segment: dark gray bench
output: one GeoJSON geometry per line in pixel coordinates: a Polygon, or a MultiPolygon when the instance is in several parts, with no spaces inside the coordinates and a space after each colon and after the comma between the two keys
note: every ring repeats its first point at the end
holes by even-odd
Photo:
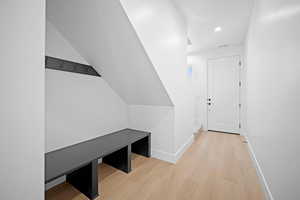
{"type": "Polygon", "coordinates": [[[127,173],[131,172],[131,152],[148,157],[151,157],[151,134],[147,132],[129,129],[125,129],[120,131],[119,131],[77,144],[53,151],[45,154],[45,183],[48,183],[53,180],[66,174],[66,181],[71,184],[90,199],[94,199],[99,195],[98,188],[98,176],[97,171],[98,159],[103,158],[102,162],[110,165],[127,173]]]}

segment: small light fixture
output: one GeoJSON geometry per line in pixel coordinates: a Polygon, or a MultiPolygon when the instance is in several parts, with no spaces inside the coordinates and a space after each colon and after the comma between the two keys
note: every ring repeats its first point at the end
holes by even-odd
{"type": "Polygon", "coordinates": [[[227,44],[222,44],[224,45],[219,45],[218,48],[225,48],[230,46],[227,44]]]}
{"type": "Polygon", "coordinates": [[[192,44],[192,43],[190,39],[190,38],[187,39],[187,43],[190,47],[192,44]]]}
{"type": "Polygon", "coordinates": [[[222,31],[222,28],[219,26],[215,28],[214,31],[214,32],[218,32],[222,31]]]}

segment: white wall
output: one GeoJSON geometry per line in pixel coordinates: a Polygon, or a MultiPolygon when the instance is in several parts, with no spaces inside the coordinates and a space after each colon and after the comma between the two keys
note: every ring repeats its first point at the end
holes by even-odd
{"type": "Polygon", "coordinates": [[[194,75],[193,80],[193,85],[195,97],[196,118],[195,123],[199,125],[196,126],[203,126],[204,129],[207,130],[207,64],[209,59],[213,59],[217,58],[237,55],[241,56],[242,63],[241,76],[242,85],[241,90],[241,101],[242,105],[241,112],[241,126],[242,124],[241,134],[245,134],[247,125],[246,120],[246,77],[245,79],[246,71],[246,64],[242,61],[244,61],[244,45],[235,45],[231,46],[222,48],[205,50],[189,54],[188,58],[188,62],[193,68],[194,75]]]}
{"type": "Polygon", "coordinates": [[[54,57],[64,59],[88,65],[88,63],[69,42],[69,41],[64,38],[64,37],[57,29],[49,20],[46,20],[46,55],[54,57]]]}
{"type": "MultiPolygon", "coordinates": [[[[46,69],[46,152],[50,151],[95,137],[113,132],[121,129],[128,128],[128,114],[127,105],[110,87],[102,78],[98,77],[46,69]]],[[[57,30],[51,23],[47,22],[46,47],[46,55],[87,64],[85,60],[57,30]]]]}
{"type": "Polygon", "coordinates": [[[173,157],[172,153],[174,132],[174,107],[160,106],[152,106],[134,105],[130,105],[129,108],[129,126],[134,129],[143,130],[148,131],[152,133],[151,137],[152,147],[151,145],[152,151],[152,156],[161,159],[168,161],[173,162],[173,157]]]}
{"type": "Polygon", "coordinates": [[[174,140],[172,153],[174,153],[184,145],[190,138],[193,132],[193,103],[191,84],[187,72],[187,29],[184,19],[176,9],[171,1],[167,0],[155,0],[151,1],[143,0],[121,0],[122,5],[132,24],[147,54],[152,62],[154,67],[166,89],[174,105],[174,123],[174,136],[172,139],[174,140]]]}
{"type": "Polygon", "coordinates": [[[47,17],[70,42],[86,60],[98,70],[109,84],[124,100],[127,104],[136,105],[148,105],[171,106],[173,105],[162,83],[144,49],[140,42],[121,5],[119,0],[72,0],[71,5],[69,0],[47,0],[47,17]]]}
{"type": "MultiPolygon", "coordinates": [[[[146,30],[148,35],[137,37],[138,29],[129,21],[124,9],[118,0],[105,1],[93,0],[86,1],[76,0],[71,4],[66,0],[52,0],[47,2],[47,17],[88,62],[95,67],[114,90],[130,105],[129,112],[132,127],[144,127],[161,127],[160,120],[165,113],[164,107],[172,107],[176,100],[176,107],[172,109],[173,117],[168,113],[168,122],[173,121],[173,126],[167,131],[163,131],[159,128],[155,128],[153,132],[154,140],[161,143],[153,145],[158,147],[157,151],[163,151],[167,149],[167,154],[173,154],[191,139],[193,129],[193,109],[191,85],[190,79],[187,75],[186,52],[186,27],[182,18],[175,9],[171,1],[149,1],[155,13],[153,19],[146,30]],[[164,139],[171,135],[168,141],[172,145],[170,150],[164,139]],[[139,118],[142,109],[147,116],[139,118]],[[157,125],[147,124],[153,121],[157,122],[157,125]],[[139,112],[135,108],[135,104],[139,108],[139,112]],[[161,30],[158,36],[156,30],[161,30]],[[140,122],[139,126],[135,120],[140,122]],[[149,40],[144,38],[149,36],[149,40]],[[154,108],[151,106],[159,106],[154,108]]],[[[145,3],[136,1],[138,9],[145,3]]]]}
{"type": "Polygon", "coordinates": [[[40,200],[44,199],[44,116],[44,52],[45,2],[41,0],[24,1],[11,0],[0,2],[0,21],[1,27],[0,36],[0,58],[1,62],[0,73],[0,89],[1,93],[0,108],[0,155],[1,159],[0,168],[0,199],[19,200],[19,199],[30,200],[40,200]]]}
{"type": "Polygon", "coordinates": [[[247,78],[248,83],[247,88],[248,114],[247,113],[248,127],[248,137],[267,182],[273,195],[275,200],[294,200],[299,199],[300,193],[299,186],[300,172],[299,144],[300,138],[299,132],[300,100],[300,92],[299,88],[300,82],[300,59],[299,55],[300,49],[300,2],[297,0],[260,0],[256,2],[253,17],[248,36],[247,47],[247,63],[248,67],[247,78]]]}

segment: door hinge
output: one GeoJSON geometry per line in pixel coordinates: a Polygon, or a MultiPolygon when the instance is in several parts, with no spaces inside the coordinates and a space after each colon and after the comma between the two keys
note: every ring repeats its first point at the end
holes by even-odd
{"type": "Polygon", "coordinates": [[[239,62],[239,66],[241,67],[242,66],[242,62],[240,60],[239,62]]]}
{"type": "Polygon", "coordinates": [[[239,129],[241,129],[241,123],[239,123],[239,129]]]}
{"type": "Polygon", "coordinates": [[[239,81],[239,87],[243,86],[242,85],[241,81],[239,81]]]}
{"type": "Polygon", "coordinates": [[[239,104],[239,108],[241,108],[241,104],[239,104]]]}

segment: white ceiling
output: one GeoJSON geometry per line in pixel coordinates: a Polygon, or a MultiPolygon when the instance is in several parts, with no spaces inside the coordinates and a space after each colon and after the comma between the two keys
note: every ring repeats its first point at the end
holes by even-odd
{"type": "Polygon", "coordinates": [[[188,34],[190,39],[192,43],[191,51],[197,51],[207,49],[215,48],[221,45],[235,45],[242,44],[244,41],[247,33],[253,2],[253,0],[174,0],[179,8],[187,18],[188,26],[188,34]],[[219,26],[222,27],[222,31],[215,33],[214,29],[219,26]]]}

